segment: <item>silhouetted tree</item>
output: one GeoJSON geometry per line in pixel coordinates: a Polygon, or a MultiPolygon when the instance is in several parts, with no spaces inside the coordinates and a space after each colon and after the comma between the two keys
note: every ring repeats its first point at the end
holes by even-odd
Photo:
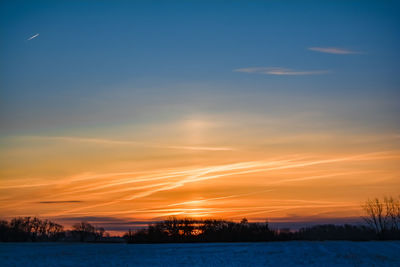
{"type": "Polygon", "coordinates": [[[367,216],[363,217],[367,224],[372,228],[373,228],[380,239],[392,239],[396,238],[399,234],[400,222],[400,203],[399,199],[395,199],[392,197],[384,197],[383,201],[377,198],[373,199],[368,199],[363,206],[363,208],[367,216]]]}
{"type": "Polygon", "coordinates": [[[164,221],[149,225],[147,229],[140,230],[133,233],[130,231],[124,236],[127,242],[137,243],[168,242],[211,242],[222,241],[227,242],[250,241],[266,241],[274,239],[274,233],[269,228],[267,223],[249,223],[247,219],[244,219],[239,223],[222,220],[214,220],[210,219],[204,220],[197,220],[188,218],[180,219],[172,217],[164,221]]]}
{"type": "Polygon", "coordinates": [[[400,196],[399,199],[395,199],[392,197],[385,197],[384,199],[385,207],[390,226],[390,230],[392,231],[396,231],[400,230],[400,196]]]}
{"type": "Polygon", "coordinates": [[[89,237],[94,237],[95,235],[95,227],[90,224],[87,222],[79,222],[81,223],[77,223],[72,226],[73,227],[73,231],[79,235],[79,238],[80,242],[88,241],[89,237]]]}
{"type": "Polygon", "coordinates": [[[9,223],[6,221],[0,221],[0,241],[30,241],[34,242],[39,241],[55,241],[62,238],[64,234],[63,226],[55,223],[48,220],[42,220],[38,218],[24,217],[20,217],[14,218],[9,223]]]}
{"type": "Polygon", "coordinates": [[[71,232],[73,236],[78,236],[79,241],[82,242],[91,242],[98,241],[103,239],[105,233],[105,229],[101,227],[98,228],[94,226],[87,222],[79,222],[81,223],[77,223],[72,226],[73,230],[71,232]]]}

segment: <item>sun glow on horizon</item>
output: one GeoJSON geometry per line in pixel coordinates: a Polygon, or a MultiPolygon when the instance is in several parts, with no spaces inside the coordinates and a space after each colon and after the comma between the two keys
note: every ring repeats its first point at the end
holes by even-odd
{"type": "MultiPolygon", "coordinates": [[[[388,184],[396,184],[399,171],[395,166],[400,161],[400,153],[395,150],[384,150],[376,152],[359,152],[337,153],[330,155],[319,153],[283,153],[278,150],[268,155],[253,149],[246,149],[222,151],[198,150],[194,151],[185,149],[175,152],[175,161],[185,160],[175,167],[161,167],[169,164],[169,157],[156,158],[163,151],[158,147],[149,147],[150,162],[141,162],[141,168],[136,169],[137,164],[128,162],[117,165],[112,164],[101,171],[79,173],[60,178],[33,178],[3,179],[0,189],[3,193],[1,212],[10,216],[38,215],[61,220],[65,218],[105,218],[109,217],[129,221],[155,221],[172,216],[200,218],[220,218],[238,220],[245,217],[251,220],[303,220],[308,218],[314,220],[327,217],[352,217],[360,215],[360,206],[363,200],[369,196],[397,190],[390,185],[383,190],[376,186],[384,181],[388,184]],[[161,163],[158,169],[156,162],[161,163]]],[[[64,150],[68,152],[73,144],[76,150],[89,149],[97,150],[100,144],[107,151],[115,151],[119,153],[142,153],[141,149],[132,152],[130,147],[125,146],[94,143],[87,139],[79,139],[75,146],[69,139],[50,138],[46,141],[58,144],[56,150],[60,151],[60,145],[65,144],[64,150]]],[[[90,154],[84,159],[90,162],[96,154],[90,154]]],[[[32,142],[44,142],[41,138],[32,142]]]]}

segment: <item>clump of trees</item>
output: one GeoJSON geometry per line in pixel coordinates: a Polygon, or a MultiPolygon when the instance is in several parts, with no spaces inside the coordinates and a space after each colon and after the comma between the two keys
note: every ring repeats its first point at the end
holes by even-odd
{"type": "Polygon", "coordinates": [[[42,220],[35,217],[13,218],[10,222],[4,220],[0,221],[0,241],[6,242],[9,241],[19,242],[24,241],[29,241],[33,242],[40,241],[55,241],[59,240],[65,236],[65,234],[63,226],[48,220],[42,220]]]}
{"type": "Polygon", "coordinates": [[[380,239],[400,239],[400,197],[396,199],[392,197],[384,197],[383,200],[376,198],[367,200],[363,207],[366,214],[364,218],[365,222],[372,228],[380,239]]]}
{"type": "Polygon", "coordinates": [[[289,229],[282,229],[276,230],[270,229],[268,222],[264,223],[249,223],[245,218],[239,223],[223,220],[194,220],[187,218],[181,219],[173,218],[164,221],[149,225],[147,229],[143,229],[135,232],[129,231],[124,237],[128,243],[149,243],[194,242],[238,242],[279,241],[302,240],[314,241],[331,240],[345,240],[360,241],[373,240],[377,239],[376,234],[372,228],[364,225],[335,225],[331,224],[323,225],[317,225],[312,227],[302,228],[297,231],[292,231],[289,229]]]}
{"type": "Polygon", "coordinates": [[[99,228],[95,227],[89,223],[87,222],[82,222],[72,225],[73,229],[74,230],[70,231],[70,235],[76,239],[79,239],[80,242],[97,241],[102,239],[104,235],[105,231],[105,229],[101,227],[99,228]]]}
{"type": "Polygon", "coordinates": [[[116,242],[120,241],[116,238],[109,237],[105,232],[104,228],[100,227],[98,228],[87,222],[75,223],[72,230],[64,230],[63,226],[46,219],[44,220],[34,217],[17,217],[19,218],[14,218],[9,221],[3,220],[0,221],[0,242],[40,242],[47,241],[86,242],[116,242]]]}
{"type": "Polygon", "coordinates": [[[244,218],[239,224],[231,221],[210,219],[206,220],[197,220],[189,218],[178,219],[178,218],[173,217],[164,221],[149,225],[147,229],[140,230],[134,233],[130,231],[124,236],[128,243],[148,243],[181,242],[240,242],[263,241],[272,239],[274,235],[274,231],[270,230],[267,222],[265,223],[250,223],[244,218]]]}

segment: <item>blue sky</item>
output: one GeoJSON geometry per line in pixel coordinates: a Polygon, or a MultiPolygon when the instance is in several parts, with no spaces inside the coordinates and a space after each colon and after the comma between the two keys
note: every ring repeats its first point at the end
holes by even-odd
{"type": "Polygon", "coordinates": [[[109,119],[115,123],[125,123],[130,102],[148,115],[148,110],[139,106],[151,104],[176,104],[179,98],[191,102],[195,109],[212,108],[217,112],[232,109],[237,103],[206,103],[213,94],[220,98],[245,95],[249,105],[238,104],[247,110],[252,110],[259,97],[281,101],[290,110],[293,102],[307,102],[311,106],[336,106],[332,101],[342,103],[351,113],[355,106],[371,111],[370,116],[384,117],[388,127],[396,122],[395,118],[399,111],[398,96],[400,55],[398,48],[400,43],[398,14],[400,6],[394,1],[287,1],[234,1],[132,1],[1,1],[1,113],[2,134],[20,134],[65,126],[78,127],[97,120],[96,115],[105,116],[103,109],[108,109],[109,119]],[[304,75],[271,75],[235,72],[235,69],[252,67],[283,68],[298,71],[326,71],[327,73],[304,75]],[[335,47],[357,52],[353,54],[332,54],[309,50],[310,47],[335,47]],[[99,102],[117,102],[102,106],[99,102]],[[37,32],[38,37],[28,41],[37,32]],[[251,101],[249,95],[255,96],[251,101]]]}

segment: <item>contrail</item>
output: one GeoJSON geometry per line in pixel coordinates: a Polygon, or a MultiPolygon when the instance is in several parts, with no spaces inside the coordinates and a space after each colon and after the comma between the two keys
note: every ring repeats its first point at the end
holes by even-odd
{"type": "Polygon", "coordinates": [[[27,39],[27,41],[29,41],[39,36],[39,33],[36,34],[27,39]]]}

